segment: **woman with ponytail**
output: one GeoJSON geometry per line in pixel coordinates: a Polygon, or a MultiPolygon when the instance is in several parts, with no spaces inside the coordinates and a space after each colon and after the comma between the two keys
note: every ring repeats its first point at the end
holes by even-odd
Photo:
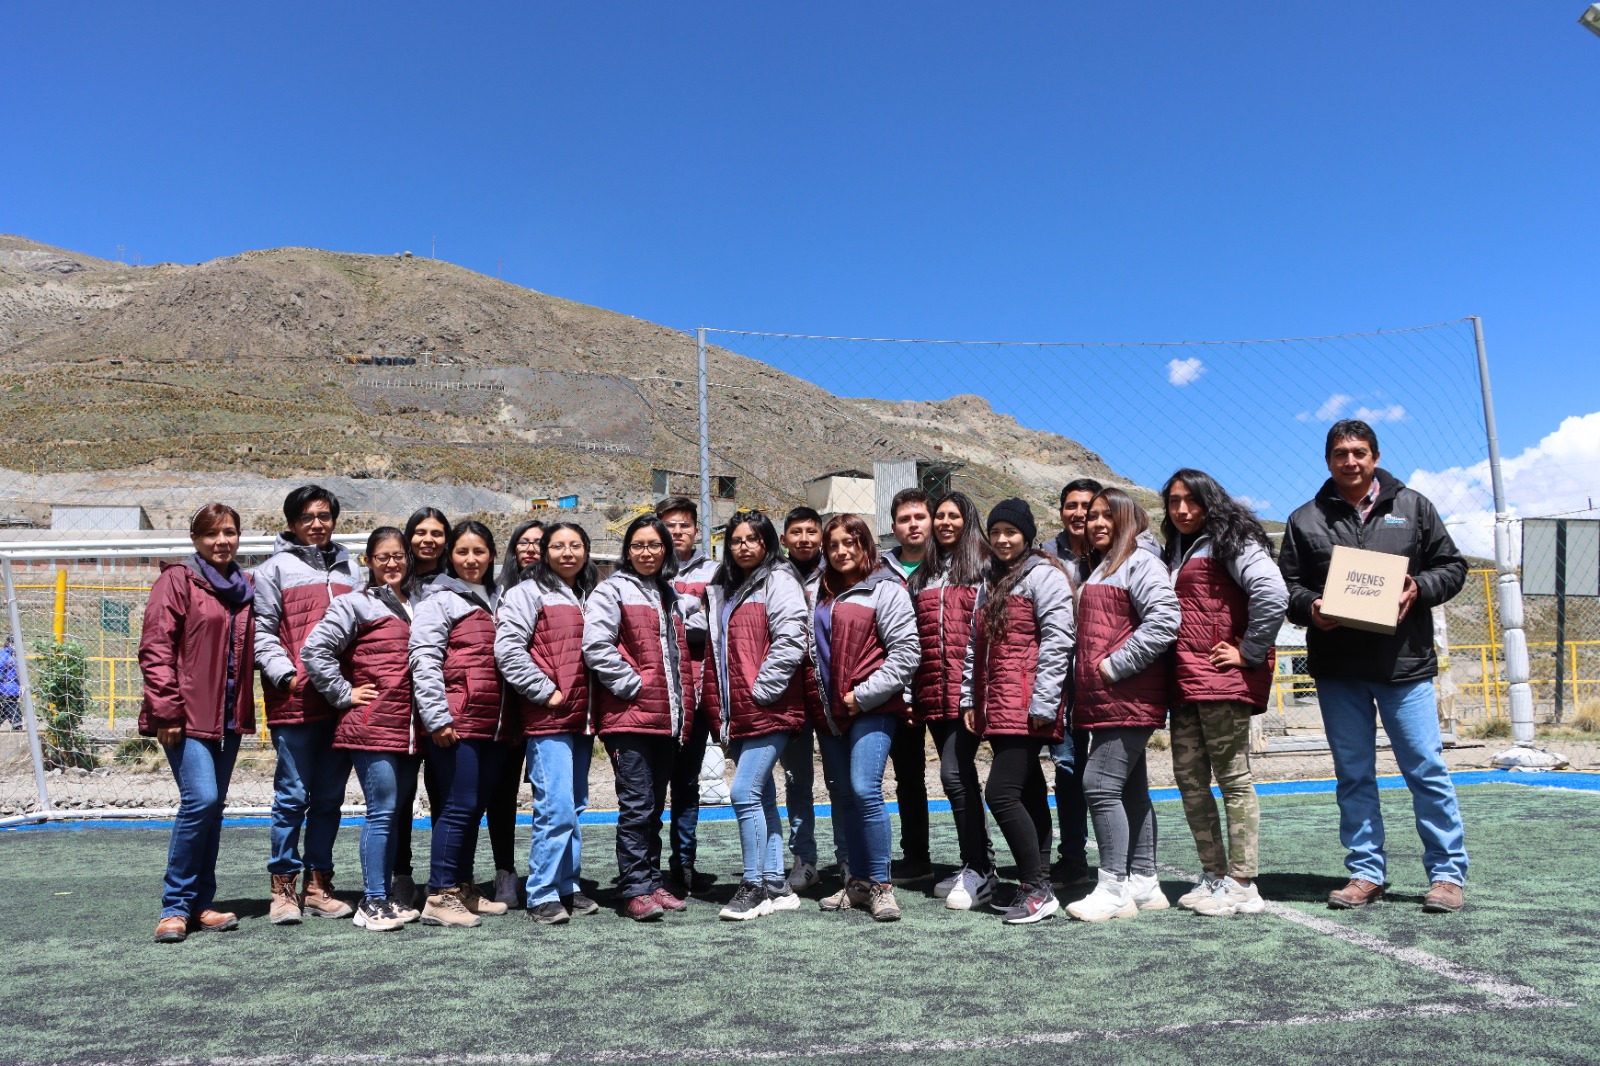
{"type": "Polygon", "coordinates": [[[1167,703],[1167,655],[1179,634],[1180,610],[1165,569],[1148,536],[1149,521],[1143,509],[1123,490],[1106,487],[1092,501],[1086,527],[1095,566],[1079,593],[1073,727],[1089,731],[1090,741],[1085,761],[1084,786],[1101,858],[1097,886],[1089,896],[1066,907],[1070,915],[1085,922],[1134,917],[1141,911],[1170,906],[1160,887],[1155,868],[1156,823],[1147,783],[1146,746],[1152,733],[1165,724],[1167,703]]]}

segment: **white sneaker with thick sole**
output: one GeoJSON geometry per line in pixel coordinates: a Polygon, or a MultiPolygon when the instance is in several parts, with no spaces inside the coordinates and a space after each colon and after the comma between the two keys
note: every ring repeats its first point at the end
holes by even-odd
{"type": "Polygon", "coordinates": [[[1195,913],[1208,916],[1230,916],[1236,914],[1258,914],[1264,910],[1265,904],[1255,884],[1243,885],[1228,876],[1222,880],[1212,894],[1199,902],[1193,908],[1195,913]]]}
{"type": "Polygon", "coordinates": [[[936,884],[933,893],[934,898],[939,899],[947,898],[956,885],[969,870],[964,866],[936,884]]]}
{"type": "Polygon", "coordinates": [[[1130,875],[1128,881],[1130,897],[1141,911],[1151,911],[1169,909],[1170,902],[1162,890],[1157,875],[1130,875]]]}
{"type": "Polygon", "coordinates": [[[1096,889],[1087,897],[1068,905],[1066,909],[1071,917],[1087,922],[1101,922],[1114,918],[1133,918],[1139,914],[1139,908],[1130,895],[1128,882],[1119,880],[1113,875],[1103,870],[1099,874],[1096,889]]]}
{"type": "Polygon", "coordinates": [[[1210,896],[1223,879],[1207,873],[1202,875],[1201,880],[1195,884],[1193,888],[1179,897],[1177,904],[1180,908],[1191,909],[1200,901],[1210,896]]]}
{"type": "Polygon", "coordinates": [[[945,896],[945,905],[947,909],[958,910],[974,910],[990,902],[997,884],[997,875],[991,871],[988,875],[982,875],[968,868],[963,868],[956,883],[945,896]]]}

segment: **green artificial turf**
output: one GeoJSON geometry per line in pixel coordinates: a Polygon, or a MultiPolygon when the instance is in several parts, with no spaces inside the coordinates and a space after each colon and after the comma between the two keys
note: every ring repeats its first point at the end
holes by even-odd
{"type": "MultiPolygon", "coordinates": [[[[1594,1062],[1600,1055],[1600,971],[1592,877],[1600,797],[1489,784],[1461,790],[1473,858],[1468,910],[1448,917],[1420,913],[1423,874],[1405,792],[1384,792],[1395,900],[1364,912],[1327,912],[1319,900],[1343,880],[1332,795],[1263,797],[1263,894],[1300,910],[1525,986],[1574,1006],[1506,1011],[1482,991],[1271,915],[1206,920],[1175,909],[1092,927],[1060,918],[1032,927],[1004,927],[994,915],[945,911],[926,884],[900,890],[904,921],[879,926],[862,914],[822,915],[813,904],[748,923],[720,923],[710,901],[656,924],[636,925],[609,911],[559,927],[538,927],[514,914],[469,931],[412,927],[375,935],[338,920],[275,928],[266,922],[265,828],[228,829],[219,862],[220,904],[241,914],[242,929],[169,946],[152,944],[167,832],[121,829],[0,833],[0,1061],[29,1062],[284,1061],[452,1061],[464,1056],[550,1056],[552,1061],[742,1062],[767,1052],[802,1061],[1187,1063],[1194,1062],[1594,1062]],[[1463,1013],[1360,1020],[1360,1013],[1399,1009],[1463,1013]],[[1005,1040],[1079,1032],[1042,1045],[1005,1040]]],[[[732,822],[702,824],[700,868],[721,874],[718,896],[725,899],[737,878],[737,838],[732,822]]],[[[1191,869],[1195,858],[1177,803],[1159,804],[1162,862],[1191,869]]],[[[610,827],[585,827],[586,873],[606,887],[614,868],[610,827]]],[[[358,888],[357,829],[345,828],[338,843],[341,891],[358,888]]],[[[935,857],[955,856],[948,815],[934,815],[935,857]]],[[[1188,886],[1169,880],[1169,897],[1188,886]]]]}

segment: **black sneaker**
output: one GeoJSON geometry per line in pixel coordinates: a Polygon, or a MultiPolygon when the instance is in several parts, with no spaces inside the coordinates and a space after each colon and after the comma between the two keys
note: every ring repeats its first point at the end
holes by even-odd
{"type": "Polygon", "coordinates": [[[714,875],[700,873],[692,866],[670,867],[665,883],[666,890],[678,899],[686,899],[693,895],[700,895],[709,891],[714,887],[716,880],[714,875]]]}
{"type": "Polygon", "coordinates": [[[354,927],[367,929],[373,931],[389,931],[401,928],[407,922],[397,907],[386,897],[378,897],[364,896],[355,912],[352,923],[354,927]]]}
{"type": "Polygon", "coordinates": [[[1073,860],[1061,859],[1050,866],[1049,876],[1052,885],[1063,888],[1083,884],[1095,883],[1097,876],[1095,870],[1085,862],[1073,860]]]}
{"type": "Polygon", "coordinates": [[[740,921],[755,919],[769,913],[770,907],[765,886],[754,882],[743,881],[731,900],[719,913],[719,917],[725,920],[740,921]]]}
{"type": "Polygon", "coordinates": [[[930,858],[917,858],[915,859],[903,859],[893,862],[890,879],[891,883],[900,884],[917,881],[932,876],[934,871],[930,858]]]}
{"type": "Polygon", "coordinates": [[[1053,915],[1059,910],[1059,904],[1047,881],[1036,886],[1024,885],[1019,887],[1017,902],[1003,914],[1003,921],[1007,924],[1029,924],[1040,921],[1053,915]]]}
{"type": "Polygon", "coordinates": [[[597,913],[600,908],[598,903],[580,892],[561,897],[561,903],[573,917],[591,915],[597,913]]]}
{"type": "Polygon", "coordinates": [[[539,924],[560,924],[569,921],[569,913],[562,903],[554,901],[548,901],[527,909],[526,915],[529,920],[539,924]]]}

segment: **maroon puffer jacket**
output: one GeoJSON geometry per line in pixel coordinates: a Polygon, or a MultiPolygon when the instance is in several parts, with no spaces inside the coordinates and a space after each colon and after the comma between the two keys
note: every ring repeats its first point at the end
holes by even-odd
{"type": "Polygon", "coordinates": [[[327,553],[279,535],[275,552],[255,570],[256,610],[260,624],[256,635],[256,660],[261,670],[268,725],[274,727],[332,720],[337,713],[311,681],[300,659],[301,647],[334,598],[353,592],[357,586],[353,561],[344,547],[330,544],[333,560],[330,566],[327,553]],[[288,691],[291,679],[298,684],[298,691],[288,691]]]}
{"type": "Polygon", "coordinates": [[[959,718],[964,657],[972,636],[974,607],[978,591],[976,586],[933,584],[941,580],[936,578],[914,598],[922,655],[913,683],[913,712],[916,720],[929,722],[959,718]]]}
{"type": "MultiPolygon", "coordinates": [[[[584,659],[596,676],[591,701],[594,728],[598,734],[629,733],[670,736],[685,742],[693,723],[693,676],[685,621],[677,594],[669,589],[664,600],[654,583],[622,570],[605,579],[590,595],[585,608],[584,659]]],[[[686,605],[698,614],[698,604],[686,605]]]]}
{"type": "Polygon", "coordinates": [[[500,677],[494,660],[495,624],[493,612],[498,604],[497,589],[469,585],[453,577],[440,578],[430,593],[416,608],[411,629],[410,658],[415,703],[424,727],[430,733],[449,723],[458,736],[469,739],[505,740],[520,734],[520,724],[506,718],[500,677]]]}
{"type": "Polygon", "coordinates": [[[1210,663],[1209,650],[1221,641],[1240,646],[1249,623],[1248,598],[1243,588],[1232,579],[1223,563],[1209,555],[1187,560],[1177,574],[1174,586],[1182,614],[1175,655],[1173,704],[1217,701],[1235,701],[1252,705],[1257,713],[1265,712],[1276,666],[1275,650],[1269,649],[1261,666],[1220,670],[1210,663]]]}
{"type": "Polygon", "coordinates": [[[190,564],[164,564],[147,602],[138,652],[145,691],[137,728],[141,735],[152,736],[162,727],[183,726],[186,736],[204,740],[221,740],[228,716],[225,701],[229,649],[233,650],[236,684],[233,711],[236,731],[244,735],[255,731],[252,675],[255,619],[252,608],[231,611],[209,584],[190,564]]]}
{"type": "Polygon", "coordinates": [[[1165,724],[1167,709],[1166,661],[1158,660],[1129,677],[1108,685],[1097,668],[1101,661],[1123,646],[1134,633],[1137,619],[1127,588],[1091,583],[1083,586],[1078,606],[1078,639],[1072,724],[1075,729],[1115,728],[1160,728],[1165,724]]]}
{"type": "Polygon", "coordinates": [[[586,732],[588,728],[589,704],[589,673],[582,656],[583,612],[576,604],[546,602],[539,613],[528,649],[529,657],[544,674],[555,682],[565,701],[557,709],[531,702],[519,693],[517,699],[526,736],[586,732]]]}
{"type": "Polygon", "coordinates": [[[333,746],[340,749],[413,753],[417,750],[408,659],[410,628],[408,621],[392,615],[360,627],[354,642],[343,658],[343,665],[353,687],[371,684],[378,688],[378,695],[367,704],[343,712],[336,727],[333,746]]]}
{"type": "Polygon", "coordinates": [[[816,727],[828,729],[833,735],[843,735],[853,717],[838,697],[854,691],[862,714],[891,714],[904,718],[908,710],[903,694],[922,658],[914,608],[904,585],[881,567],[831,601],[820,603],[814,614],[825,614],[829,620],[826,656],[820,646],[824,637],[815,623],[811,629],[810,658],[814,669],[806,674],[807,706],[816,727]],[[820,663],[827,658],[826,675],[820,663]]]}
{"type": "Polygon", "coordinates": [[[721,623],[726,593],[718,584],[706,587],[706,614],[709,629],[702,705],[722,741],[801,729],[806,724],[806,683],[802,670],[807,654],[808,605],[800,576],[785,560],[771,560],[756,569],[738,590],[725,634],[721,623]]]}
{"type": "Polygon", "coordinates": [[[444,675],[449,708],[457,735],[470,739],[500,739],[502,735],[503,697],[501,685],[493,654],[495,631],[494,620],[488,612],[480,609],[461,619],[452,627],[446,647],[444,675]]]}

